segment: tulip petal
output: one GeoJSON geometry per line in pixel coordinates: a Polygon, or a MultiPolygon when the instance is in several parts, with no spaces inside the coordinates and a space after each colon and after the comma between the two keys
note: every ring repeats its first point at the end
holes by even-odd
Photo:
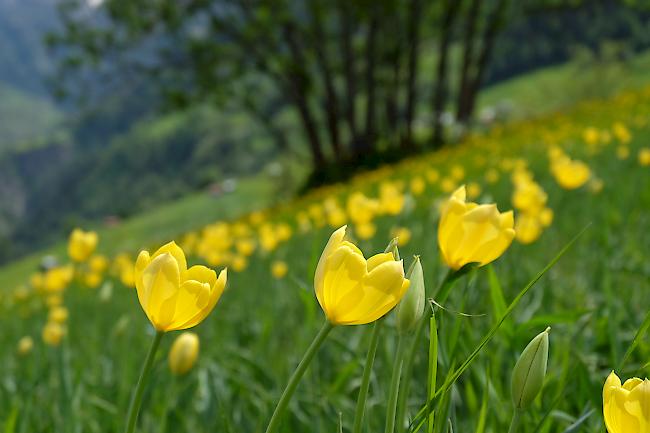
{"type": "Polygon", "coordinates": [[[175,309],[175,302],[180,284],[180,274],[177,260],[168,253],[163,253],[153,259],[149,265],[145,268],[142,277],[143,299],[141,299],[141,303],[150,320],[156,329],[163,330],[172,320],[175,309]]]}
{"type": "Polygon", "coordinates": [[[227,281],[227,269],[223,269],[220,273],[213,287],[211,288],[208,302],[206,306],[200,310],[192,317],[188,319],[185,323],[175,324],[171,330],[178,330],[187,329],[195,326],[202,322],[210,313],[216,305],[224,291],[227,281]]]}
{"type": "Polygon", "coordinates": [[[338,317],[342,310],[346,308],[345,304],[341,306],[342,298],[347,297],[346,303],[353,304],[360,301],[364,293],[361,291],[363,279],[366,273],[366,260],[355,250],[346,245],[341,245],[328,257],[322,282],[323,288],[319,302],[328,319],[333,323],[338,323],[338,317]]]}
{"type": "Polygon", "coordinates": [[[347,226],[343,226],[336,230],[330,237],[322,253],[316,268],[314,279],[314,286],[317,297],[322,306],[321,298],[322,299],[323,284],[326,260],[333,251],[342,243],[345,236],[347,226]]]}
{"type": "Polygon", "coordinates": [[[214,286],[217,279],[217,276],[215,271],[204,266],[200,265],[195,265],[188,269],[187,273],[185,275],[186,280],[192,280],[197,281],[203,283],[207,283],[210,287],[214,286]]]}
{"type": "Polygon", "coordinates": [[[161,247],[156,251],[152,257],[152,259],[162,254],[167,253],[169,254],[177,261],[179,270],[181,276],[184,275],[187,269],[187,264],[184,252],[173,240],[161,247]]]}

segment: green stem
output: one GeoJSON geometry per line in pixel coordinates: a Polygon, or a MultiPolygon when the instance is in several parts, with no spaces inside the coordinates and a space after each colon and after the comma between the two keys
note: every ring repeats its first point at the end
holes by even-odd
{"type": "Polygon", "coordinates": [[[509,433],[515,433],[520,422],[520,417],[521,413],[519,409],[515,408],[511,422],[508,432],[509,433]]]}
{"type": "MultiPolygon", "coordinates": [[[[398,338],[398,343],[396,351],[392,374],[386,417],[386,424],[385,433],[394,433],[396,418],[397,401],[399,392],[402,367],[404,358],[403,354],[404,348],[404,338],[401,333],[398,338]]],[[[397,420],[401,424],[403,420],[397,420]]]]}
{"type": "MultiPolygon", "coordinates": [[[[414,360],[418,351],[421,347],[420,342],[426,326],[433,314],[427,309],[428,314],[425,313],[417,325],[414,338],[413,343],[404,363],[404,375],[405,379],[402,384],[402,388],[399,395],[397,415],[398,419],[404,419],[406,408],[407,398],[409,394],[411,376],[414,360]]],[[[435,293],[436,302],[441,303],[445,302],[455,282],[462,275],[459,271],[454,271],[450,269],[447,273],[445,277],[441,282],[435,293]]],[[[398,425],[398,432],[402,431],[401,425],[398,425]]]]}
{"type": "MultiPolygon", "coordinates": [[[[438,342],[437,325],[434,313],[430,320],[430,334],[428,375],[427,388],[427,401],[434,397],[436,389],[437,368],[438,354],[438,342]]],[[[428,433],[433,433],[434,429],[434,423],[435,411],[433,411],[429,414],[428,423],[428,433]]]]}
{"type": "Polygon", "coordinates": [[[282,395],[279,400],[266,430],[266,433],[273,433],[278,429],[281,419],[304,373],[328,335],[334,326],[327,320],[321,329],[314,339],[304,355],[302,359],[294,371],[282,395]]]}
{"type": "Polygon", "coordinates": [[[369,388],[370,380],[376,353],[382,321],[380,320],[374,322],[371,336],[370,345],[368,350],[361,383],[356,406],[353,428],[353,433],[361,433],[362,426],[366,403],[369,388]]]}
{"type": "Polygon", "coordinates": [[[141,404],[145,386],[148,381],[149,376],[157,350],[160,344],[164,332],[158,331],[154,337],[152,344],[147,355],[139,378],[133,395],[129,407],[126,426],[125,433],[133,433],[137,420],[141,404]]]}

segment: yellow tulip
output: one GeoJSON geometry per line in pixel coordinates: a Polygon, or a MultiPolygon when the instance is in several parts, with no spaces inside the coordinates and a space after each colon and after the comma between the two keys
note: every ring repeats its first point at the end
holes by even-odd
{"type": "Polygon", "coordinates": [[[42,333],[42,338],[45,343],[51,346],[58,346],[62,339],[65,334],[65,328],[61,324],[54,322],[49,321],[44,327],[42,333]]]}
{"type": "Polygon", "coordinates": [[[474,203],[466,203],[466,194],[465,187],[463,186],[455,191],[443,207],[438,230],[438,243],[444,260],[451,269],[457,270],[469,263],[477,263],[481,266],[488,264],[498,258],[510,245],[515,235],[513,215],[512,211],[500,213],[495,204],[481,205],[474,203]]]}
{"type": "Polygon", "coordinates": [[[108,268],[109,262],[105,256],[101,255],[95,255],[89,258],[88,264],[90,268],[93,272],[101,274],[108,268]]]}
{"type": "Polygon", "coordinates": [[[616,155],[618,159],[623,160],[627,159],[629,157],[630,153],[629,147],[625,145],[618,145],[616,149],[616,155]]]}
{"type": "Polygon", "coordinates": [[[172,373],[178,375],[183,375],[192,369],[198,357],[200,344],[199,342],[199,338],[194,332],[182,332],[174,341],[170,350],[168,359],[169,363],[169,367],[172,373]]]}
{"type": "Polygon", "coordinates": [[[530,244],[539,238],[542,233],[542,226],[539,220],[533,216],[524,213],[517,217],[516,226],[516,237],[517,241],[523,244],[530,244]]]}
{"type": "Polygon", "coordinates": [[[560,186],[565,189],[577,189],[586,183],[591,176],[591,172],[588,166],[583,161],[574,161],[567,157],[552,162],[551,171],[560,186]]]}
{"type": "Polygon", "coordinates": [[[224,290],[227,279],[227,270],[222,270],[217,279],[216,272],[198,264],[188,269],[184,252],[173,241],[158,249],[151,257],[147,251],[140,252],[135,267],[135,277],[138,299],[148,318],[157,331],[169,331],[186,329],[195,326],[205,319],[215,306],[224,290]]]}
{"type": "Polygon", "coordinates": [[[391,238],[397,238],[398,246],[402,247],[408,244],[411,238],[412,234],[410,229],[406,227],[397,227],[391,230],[391,238]]]}
{"type": "Polygon", "coordinates": [[[28,336],[25,336],[20,339],[18,343],[18,354],[22,356],[24,356],[30,353],[33,348],[34,343],[32,338],[28,336]]]}
{"type": "Polygon", "coordinates": [[[617,375],[613,371],[608,377],[604,385],[603,392],[603,410],[606,427],[609,433],[646,433],[650,427],[650,382],[648,379],[642,380],[638,378],[628,379],[623,385],[617,375]]]}
{"type": "Polygon", "coordinates": [[[343,226],[332,234],[319,260],[315,274],[314,286],[318,301],[330,323],[334,325],[347,325],[366,324],[377,320],[390,311],[401,299],[408,288],[410,281],[404,277],[403,261],[395,261],[392,253],[380,253],[366,260],[357,246],[345,240],[346,226],[343,226]]]}
{"type": "Polygon", "coordinates": [[[638,160],[640,165],[643,166],[650,166],[650,148],[646,147],[641,149],[640,149],[638,153],[638,160]]]}
{"type": "Polygon", "coordinates": [[[98,236],[96,232],[91,231],[85,232],[80,229],[74,229],[70,236],[68,246],[68,254],[73,261],[80,262],[86,261],[94,251],[98,242],[98,236]]]}
{"type": "Polygon", "coordinates": [[[50,310],[48,318],[49,318],[49,321],[58,323],[63,325],[67,321],[69,314],[67,308],[60,306],[56,306],[50,310]]]}
{"type": "Polygon", "coordinates": [[[278,260],[273,262],[271,268],[271,272],[274,278],[279,279],[281,279],[285,277],[288,271],[288,267],[286,263],[286,262],[278,260]]]}

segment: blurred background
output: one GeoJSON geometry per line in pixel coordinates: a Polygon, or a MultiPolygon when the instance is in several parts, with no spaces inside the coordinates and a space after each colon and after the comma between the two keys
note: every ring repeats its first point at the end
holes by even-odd
{"type": "MultiPolygon", "coordinates": [[[[315,186],[344,180],[353,174],[421,152],[454,145],[470,131],[483,129],[494,123],[537,116],[588,99],[606,97],[625,88],[639,88],[650,81],[650,3],[646,1],[584,0],[225,0],[133,0],[129,2],[93,0],[0,0],[0,263],[12,261],[64,239],[73,227],[117,227],[135,216],[147,240],[161,240],[230,215],[276,203],[315,186]]],[[[114,250],[141,246],[125,232],[113,231],[114,250]]]]}

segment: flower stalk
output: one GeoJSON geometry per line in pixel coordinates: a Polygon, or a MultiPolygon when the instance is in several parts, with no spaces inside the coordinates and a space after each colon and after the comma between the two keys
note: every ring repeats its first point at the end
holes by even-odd
{"type": "Polygon", "coordinates": [[[335,326],[328,321],[326,321],[318,333],[305,353],[302,359],[294,371],[278,402],[265,433],[274,433],[278,429],[283,415],[301,379],[309,365],[331,331],[335,326]]]}
{"type": "Polygon", "coordinates": [[[358,397],[356,407],[352,433],[361,433],[366,404],[370,381],[379,339],[382,321],[380,320],[374,323],[373,326],[369,348],[367,354],[358,397]]]}
{"type": "Polygon", "coordinates": [[[137,420],[142,400],[143,393],[150,374],[155,356],[163,336],[164,332],[158,331],[155,335],[148,353],[145,359],[142,370],[132,397],[128,412],[126,428],[124,433],[133,433],[137,420]]]}

